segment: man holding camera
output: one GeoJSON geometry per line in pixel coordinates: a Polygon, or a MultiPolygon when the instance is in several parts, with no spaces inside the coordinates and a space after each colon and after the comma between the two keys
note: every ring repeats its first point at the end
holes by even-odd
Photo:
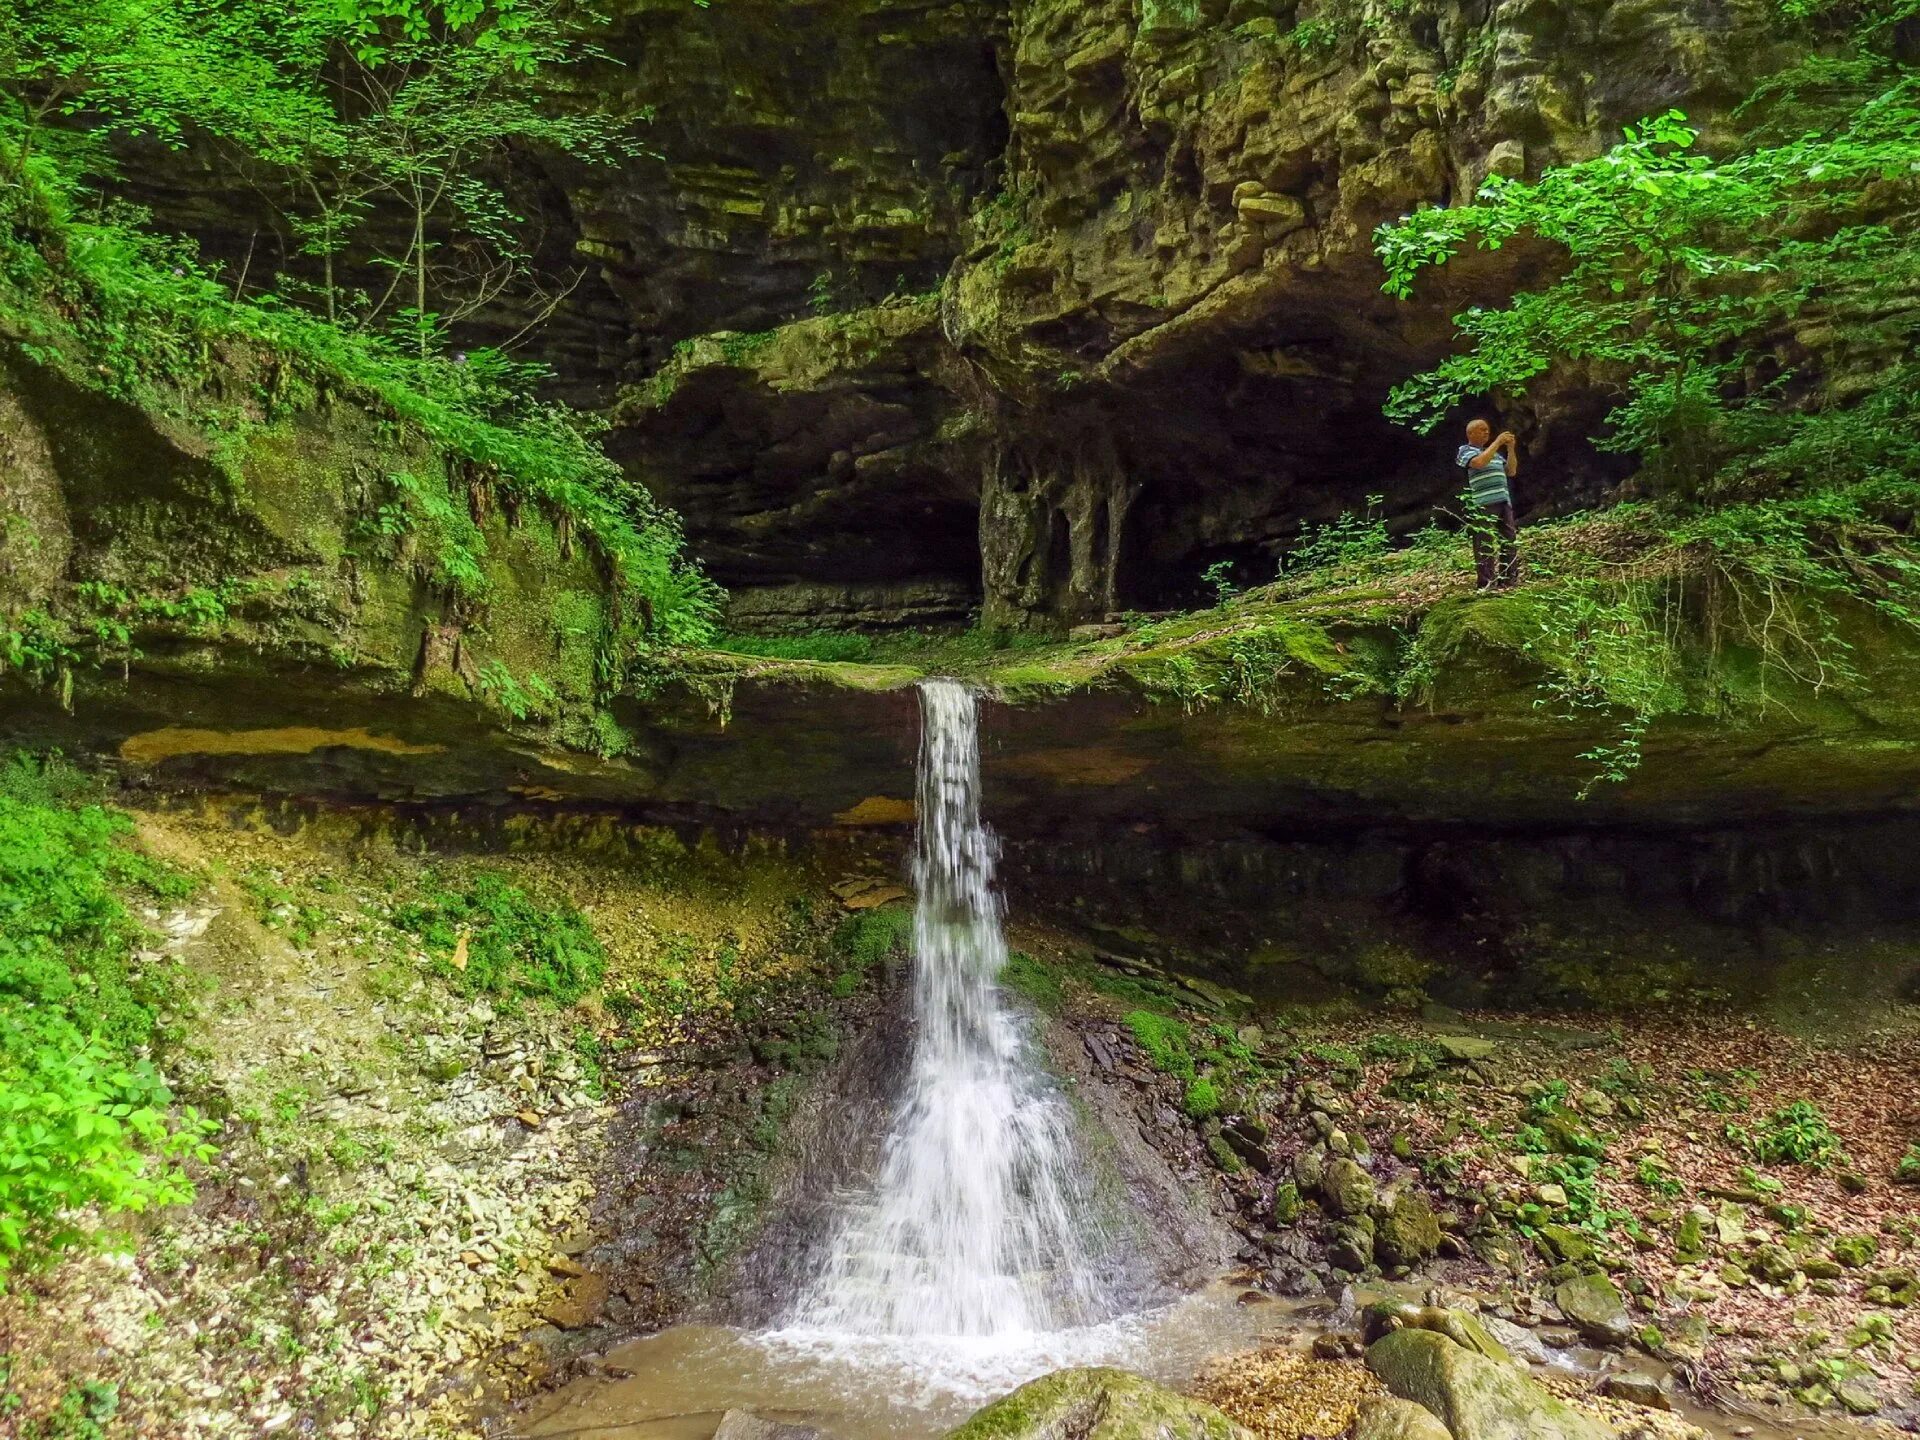
{"type": "Polygon", "coordinates": [[[1465,472],[1469,527],[1477,572],[1478,589],[1509,588],[1518,580],[1517,522],[1509,483],[1518,471],[1516,439],[1509,430],[1494,436],[1487,420],[1476,418],[1467,425],[1466,442],[1457,451],[1456,464],[1465,472]]]}

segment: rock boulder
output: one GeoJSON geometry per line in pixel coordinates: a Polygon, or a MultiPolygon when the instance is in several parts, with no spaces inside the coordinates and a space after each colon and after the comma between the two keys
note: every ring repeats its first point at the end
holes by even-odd
{"type": "Polygon", "coordinates": [[[1078,1368],[1054,1372],[1033,1381],[979,1411],[947,1436],[947,1440],[1130,1440],[1254,1440],[1253,1435],[1216,1408],[1181,1395],[1127,1371],[1111,1368],[1078,1368]]]}
{"type": "Polygon", "coordinates": [[[1419,1403],[1441,1419],[1455,1440],[1610,1440],[1604,1426],[1564,1404],[1519,1371],[1466,1349],[1435,1331],[1401,1328],[1376,1341],[1367,1351],[1366,1365],[1397,1397],[1419,1403]]]}

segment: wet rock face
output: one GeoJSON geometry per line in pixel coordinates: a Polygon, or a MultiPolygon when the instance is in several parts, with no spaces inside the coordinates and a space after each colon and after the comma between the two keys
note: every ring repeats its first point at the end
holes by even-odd
{"type": "Polygon", "coordinates": [[[960,619],[978,603],[977,519],[980,446],[964,423],[954,393],[934,382],[959,364],[939,333],[937,304],[925,297],[801,322],[768,334],[708,336],[692,343],[645,384],[626,390],[614,411],[613,453],[656,495],[679,510],[704,564],[733,594],[733,621],[748,628],[801,629],[824,621],[867,625],[960,619]]]}

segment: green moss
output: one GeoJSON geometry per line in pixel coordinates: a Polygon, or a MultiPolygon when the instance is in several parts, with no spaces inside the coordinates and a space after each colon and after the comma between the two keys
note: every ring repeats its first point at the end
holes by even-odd
{"type": "Polygon", "coordinates": [[[1028,953],[1014,950],[1009,956],[999,978],[1001,983],[1024,997],[1038,1009],[1049,1014],[1059,1012],[1064,1002],[1064,989],[1060,976],[1044,963],[1028,953]]]}
{"type": "Polygon", "coordinates": [[[1143,1010],[1137,1010],[1125,1015],[1123,1022],[1156,1070],[1189,1081],[1196,1075],[1189,1028],[1181,1021],[1169,1015],[1143,1010]]]}
{"type": "Polygon", "coordinates": [[[845,967],[860,972],[872,971],[890,960],[904,957],[912,935],[913,918],[910,910],[900,905],[888,905],[854,913],[839,923],[832,938],[832,948],[845,967]]]}
{"type": "Polygon", "coordinates": [[[1220,1113],[1223,1107],[1221,1092],[1211,1079],[1204,1076],[1197,1076],[1187,1084],[1183,1098],[1183,1106],[1189,1117],[1195,1120],[1205,1120],[1220,1113]]]}

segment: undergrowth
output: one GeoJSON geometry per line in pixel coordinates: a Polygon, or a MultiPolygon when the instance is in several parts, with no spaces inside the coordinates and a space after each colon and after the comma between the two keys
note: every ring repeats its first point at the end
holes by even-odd
{"type": "Polygon", "coordinates": [[[427,893],[395,907],[393,923],[420,938],[437,970],[462,990],[513,999],[533,998],[570,1005],[599,984],[606,969],[606,953],[585,918],[569,902],[535,897],[500,873],[483,869],[464,875],[430,872],[427,893]]]}
{"type": "MultiPolygon", "coordinates": [[[[0,121],[0,165],[19,177],[0,191],[0,329],[30,361],[205,435],[214,458],[239,481],[250,435],[345,399],[429,447],[438,473],[397,472],[379,477],[368,524],[377,533],[410,540],[415,562],[448,603],[471,611],[487,600],[485,533],[472,517],[488,492],[545,509],[568,545],[576,537],[600,556],[613,602],[600,646],[601,681],[611,690],[635,657],[661,647],[705,642],[712,634],[720,593],[687,557],[677,516],[656,504],[603,452],[593,418],[534,397],[545,371],[491,350],[425,353],[379,331],[338,324],[265,295],[239,299],[201,263],[190,244],[152,232],[142,211],[95,196],[86,180],[100,164],[96,152],[70,145],[71,156],[36,150],[20,165],[20,136],[0,121]]],[[[59,626],[51,613],[28,611],[0,631],[0,662],[64,687],[96,637],[59,626]]]]}
{"type": "Polygon", "coordinates": [[[107,1215],[185,1201],[193,1192],[181,1162],[211,1155],[203,1140],[213,1127],[191,1110],[180,1110],[148,1055],[169,993],[161,971],[135,959],[141,933],[123,898],[133,892],[157,901],[178,900],[193,884],[133,849],[127,820],[103,804],[90,782],[58,761],[16,756],[0,769],[0,1285],[19,1266],[37,1264],[88,1234],[77,1214],[90,1206],[107,1215]]]}
{"type": "MultiPolygon", "coordinates": [[[[1191,706],[1222,701],[1272,708],[1275,681],[1312,656],[1305,630],[1339,622],[1399,625],[1406,639],[1385,664],[1351,663],[1347,675],[1329,674],[1323,688],[1336,698],[1382,692],[1410,705],[1428,702],[1471,641],[1509,648],[1539,667],[1539,706],[1569,721],[1601,722],[1614,732],[1583,755],[1593,768],[1583,796],[1602,783],[1624,781],[1639,767],[1645,735],[1662,716],[1698,715],[1727,720],[1789,706],[1800,696],[1856,689],[1866,682],[1846,622],[1851,611],[1908,632],[1920,631],[1920,555],[1912,520],[1920,510],[1920,481],[1884,476],[1854,484],[1706,507],[1676,501],[1630,502],[1529,527],[1521,534],[1522,587],[1477,601],[1458,595],[1472,562],[1466,536],[1430,524],[1396,548],[1371,510],[1313,530],[1283,565],[1280,577],[1223,609],[1231,629],[1206,638],[1206,661],[1185,653],[1162,663],[1153,681],[1167,694],[1191,706]]],[[[1192,626],[1182,620],[1142,628],[1141,643],[1192,626]]]]}
{"type": "Polygon", "coordinates": [[[830,939],[830,950],[839,968],[832,985],[833,992],[838,999],[850,996],[870,974],[907,955],[912,929],[912,912],[904,907],[888,905],[851,914],[839,923],[830,939]]]}

